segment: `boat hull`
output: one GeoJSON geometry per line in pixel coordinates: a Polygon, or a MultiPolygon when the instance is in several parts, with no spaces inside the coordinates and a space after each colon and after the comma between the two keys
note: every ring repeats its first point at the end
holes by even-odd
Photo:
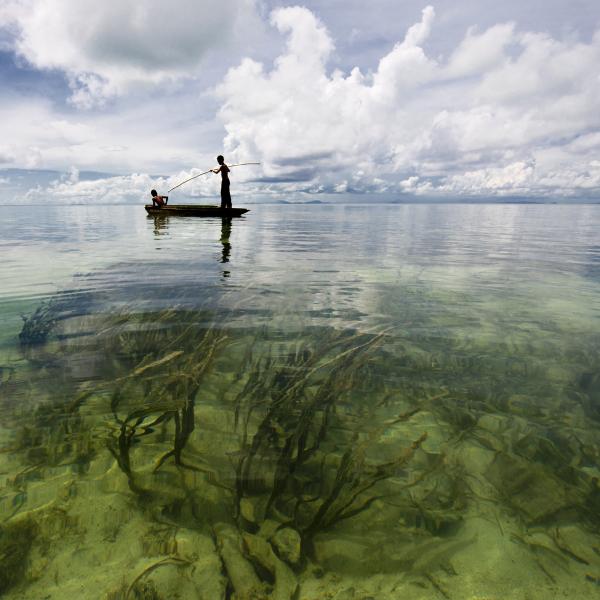
{"type": "Polygon", "coordinates": [[[245,208],[236,208],[224,209],[218,206],[202,205],[168,205],[158,208],[151,205],[145,205],[145,209],[150,216],[162,216],[166,215],[173,216],[217,217],[239,217],[250,210],[245,208]]]}

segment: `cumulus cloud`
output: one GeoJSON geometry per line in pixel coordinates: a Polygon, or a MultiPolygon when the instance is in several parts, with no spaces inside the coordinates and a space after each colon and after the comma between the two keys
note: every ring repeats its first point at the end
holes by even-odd
{"type": "Polygon", "coordinates": [[[2,142],[0,146],[0,167],[25,168],[38,168],[62,171],[74,164],[78,169],[115,173],[145,172],[166,174],[181,169],[182,165],[199,164],[204,165],[210,157],[209,165],[213,164],[216,148],[220,149],[221,128],[211,123],[198,122],[198,100],[190,96],[178,99],[177,110],[165,111],[165,100],[161,98],[119,107],[119,111],[93,112],[81,111],[69,112],[57,110],[49,100],[32,97],[17,96],[4,99],[0,97],[0,111],[2,115],[2,142]],[[199,139],[217,147],[208,154],[197,149],[199,139]]]}
{"type": "Polygon", "coordinates": [[[512,23],[501,23],[481,31],[472,26],[454,50],[444,57],[430,57],[425,48],[435,26],[435,10],[428,5],[419,20],[387,54],[381,57],[375,71],[363,73],[358,67],[346,73],[329,68],[335,44],[323,23],[306,7],[279,8],[271,13],[271,23],[287,40],[287,46],[270,68],[248,57],[228,72],[216,91],[223,103],[219,114],[227,132],[225,146],[234,157],[255,157],[265,164],[265,181],[277,181],[289,191],[373,191],[421,195],[574,196],[600,195],[600,174],[598,163],[600,116],[597,106],[600,95],[600,31],[588,42],[556,39],[547,34],[520,30],[512,23]]]}
{"type": "Polygon", "coordinates": [[[132,174],[124,176],[104,177],[85,180],[79,180],[79,172],[75,169],[71,169],[71,171],[53,181],[47,186],[37,186],[29,190],[17,199],[24,203],[36,203],[52,198],[53,202],[72,204],[85,204],[91,201],[106,204],[113,204],[125,202],[139,202],[148,197],[150,188],[157,183],[164,183],[163,179],[156,180],[146,174],[132,174]]]}
{"type": "Polygon", "coordinates": [[[0,164],[5,163],[11,163],[14,159],[14,155],[12,151],[8,146],[3,145],[1,146],[0,147],[0,164]]]}
{"type": "MultiPolygon", "coordinates": [[[[136,173],[125,175],[110,175],[102,176],[86,174],[84,178],[78,168],[73,166],[61,174],[57,173],[49,182],[20,190],[12,199],[24,203],[39,203],[51,198],[54,202],[68,204],[86,204],[92,202],[107,204],[134,203],[148,203],[151,189],[155,188],[162,194],[166,194],[168,190],[181,182],[203,172],[197,168],[180,171],[168,177],[158,177],[143,173],[136,173]]],[[[170,200],[195,199],[217,199],[220,193],[220,178],[209,173],[192,181],[172,195],[170,200]]],[[[242,173],[239,182],[243,185],[248,176],[242,173]]],[[[250,186],[250,193],[256,189],[250,186]]],[[[8,184],[8,180],[0,181],[8,184]]]]}
{"type": "Polygon", "coordinates": [[[111,95],[120,94],[135,84],[155,83],[191,76],[211,49],[223,47],[239,28],[247,28],[255,23],[254,0],[143,0],[120,0],[116,2],[98,2],[94,0],[6,0],[0,11],[0,27],[13,32],[12,48],[23,58],[38,69],[57,69],[66,73],[73,91],[72,102],[81,107],[89,107],[102,102],[111,95]]]}

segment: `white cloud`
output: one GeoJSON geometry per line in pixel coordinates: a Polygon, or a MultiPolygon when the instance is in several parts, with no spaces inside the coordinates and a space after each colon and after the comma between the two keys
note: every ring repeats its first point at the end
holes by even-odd
{"type": "Polygon", "coordinates": [[[83,181],[79,181],[79,173],[75,177],[73,172],[54,181],[47,187],[38,186],[25,193],[19,200],[25,203],[35,203],[52,198],[54,202],[74,204],[85,203],[93,203],[112,204],[126,202],[142,202],[149,197],[149,190],[158,184],[164,184],[164,180],[156,180],[145,174],[133,174],[125,176],[109,177],[83,181]]]}
{"type": "MultiPolygon", "coordinates": [[[[130,203],[149,203],[151,189],[155,188],[162,194],[166,194],[168,190],[185,180],[203,172],[199,169],[184,170],[167,177],[154,177],[145,173],[135,173],[127,175],[89,178],[82,178],[79,169],[73,167],[46,185],[38,185],[26,191],[13,199],[25,203],[36,203],[52,198],[54,202],[73,204],[102,203],[107,204],[130,203]]],[[[207,174],[186,184],[185,188],[178,188],[177,192],[170,194],[172,203],[187,198],[197,198],[217,200],[220,188],[220,178],[212,174],[207,174]]],[[[251,172],[237,171],[231,177],[243,186],[243,181],[252,176],[251,172]]],[[[248,190],[250,194],[257,192],[251,185],[248,190]]]]}
{"type": "Polygon", "coordinates": [[[7,0],[0,12],[0,27],[11,28],[15,33],[13,45],[15,51],[37,69],[58,69],[66,73],[73,91],[72,102],[81,107],[89,107],[141,83],[154,84],[194,75],[209,51],[216,48],[223,48],[239,28],[250,28],[257,23],[254,13],[254,0],[143,0],[120,0],[116,2],[99,2],[95,0],[7,0]]]}
{"type": "Polygon", "coordinates": [[[455,50],[449,60],[446,71],[447,75],[451,77],[466,77],[479,74],[484,71],[500,66],[507,60],[506,49],[514,38],[514,24],[508,23],[494,26],[481,33],[477,33],[475,28],[470,28],[466,36],[455,50]]]}
{"type": "MultiPolygon", "coordinates": [[[[499,13],[479,8],[479,13],[442,2],[437,11],[427,6],[412,27],[406,17],[416,2],[398,8],[391,0],[386,6],[387,20],[406,24],[396,44],[388,36],[393,27],[376,14],[383,41],[365,51],[361,70],[348,61],[365,47],[363,39],[350,54],[346,38],[334,39],[316,14],[300,6],[275,9],[263,22],[272,32],[264,37],[259,14],[271,0],[194,0],[94,3],[89,0],[0,0],[0,48],[14,50],[36,68],[64,73],[71,87],[71,102],[80,107],[93,107],[114,96],[103,111],[80,111],[25,92],[36,71],[24,70],[27,86],[5,86],[0,98],[3,115],[0,166],[65,170],[69,168],[117,173],[172,173],[187,167],[164,184],[168,187],[212,165],[216,154],[224,152],[229,162],[261,160],[263,167],[234,172],[234,191],[250,195],[288,195],[296,192],[323,193],[380,192],[390,196],[513,195],[599,197],[600,113],[597,108],[600,91],[600,34],[570,34],[569,39],[523,29],[518,7],[508,6],[500,12],[507,21],[493,24],[499,13]],[[458,15],[471,14],[474,21],[455,26],[449,33],[448,22],[458,15]],[[218,81],[216,97],[199,94],[201,87],[218,81]],[[333,66],[351,65],[343,72],[333,66]],[[217,99],[222,103],[215,121],[217,99]],[[248,47],[239,55],[244,40],[248,47]]],[[[96,197],[106,184],[111,200],[144,198],[152,178],[146,175],[95,183],[71,176],[57,182],[48,192],[58,199],[96,197]]],[[[218,181],[210,178],[191,181],[179,192],[201,197],[218,195],[218,181]]],[[[320,15],[340,14],[333,26],[348,25],[348,14],[358,16],[358,3],[339,3],[337,9],[320,4],[320,15]]],[[[40,79],[38,93],[49,79],[56,83],[51,73],[40,79]]]]}
{"type": "Polygon", "coordinates": [[[213,163],[214,157],[220,150],[221,128],[204,121],[198,122],[198,98],[191,96],[178,99],[177,110],[165,110],[165,100],[161,98],[141,104],[122,105],[119,111],[100,113],[77,112],[73,113],[58,112],[49,100],[23,97],[0,99],[0,111],[2,115],[2,143],[0,147],[0,165],[4,167],[53,169],[63,171],[73,164],[77,169],[117,173],[137,172],[166,173],[181,169],[182,165],[213,163]],[[216,147],[208,154],[197,149],[198,140],[216,147]]]}
{"type": "Polygon", "coordinates": [[[15,157],[13,152],[11,148],[7,145],[0,145],[0,164],[13,162],[15,157]]]}
{"type": "Polygon", "coordinates": [[[275,9],[270,22],[289,39],[286,48],[269,69],[249,57],[230,70],[216,90],[223,103],[220,116],[227,132],[226,149],[234,156],[255,157],[265,163],[265,175],[289,190],[326,191],[387,191],[433,195],[580,195],[600,194],[597,161],[600,140],[594,132],[600,128],[600,79],[596,65],[600,64],[600,31],[587,43],[575,40],[560,41],[546,34],[520,31],[511,23],[498,24],[479,32],[473,27],[447,58],[428,56],[425,48],[435,20],[433,7],[424,8],[420,22],[409,28],[403,40],[381,59],[374,73],[363,73],[356,67],[348,73],[328,69],[334,45],[325,27],[312,12],[302,7],[275,9]]]}

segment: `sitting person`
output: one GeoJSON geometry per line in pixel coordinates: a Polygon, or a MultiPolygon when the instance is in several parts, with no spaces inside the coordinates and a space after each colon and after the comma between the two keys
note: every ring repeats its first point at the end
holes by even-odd
{"type": "Polygon", "coordinates": [[[160,208],[168,203],[168,196],[162,196],[158,195],[156,190],[152,189],[151,192],[153,207],[157,207],[160,208]]]}

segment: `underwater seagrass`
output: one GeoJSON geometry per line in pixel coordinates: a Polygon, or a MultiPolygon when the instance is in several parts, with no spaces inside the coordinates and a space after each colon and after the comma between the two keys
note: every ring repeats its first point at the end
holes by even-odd
{"type": "MultiPolygon", "coordinates": [[[[315,564],[335,565],[326,549],[336,541],[365,530],[386,555],[385,562],[375,554],[371,568],[409,574],[440,590],[439,573],[451,573],[451,556],[475,540],[461,535],[462,524],[474,513],[497,520],[497,506],[514,517],[510,538],[531,553],[544,576],[550,579],[555,552],[572,562],[575,555],[595,567],[594,558],[576,547],[572,531],[598,533],[599,483],[589,466],[598,464],[598,432],[581,422],[567,430],[561,420],[567,406],[580,406],[592,418],[596,391],[592,348],[582,362],[586,372],[565,383],[561,394],[547,384],[545,370],[516,345],[491,349],[454,337],[445,329],[438,310],[429,327],[406,332],[380,327],[374,332],[328,327],[222,327],[235,321],[235,310],[181,309],[95,313],[87,306],[68,311],[59,302],[46,305],[24,324],[22,340],[29,371],[13,377],[1,391],[28,384],[32,398],[14,409],[15,436],[10,449],[22,461],[20,470],[9,482],[11,508],[2,535],[9,547],[20,534],[9,526],[18,515],[27,515],[28,489],[54,468],[68,466],[81,474],[108,451],[146,521],[173,530],[205,532],[214,542],[230,587],[240,597],[291,597],[315,564]],[[463,462],[466,449],[489,457],[478,472],[463,462]],[[559,527],[541,543],[531,532],[559,527]],[[41,389],[48,372],[54,374],[56,386],[41,389]]],[[[169,569],[193,570],[175,545],[164,548],[162,557],[123,585],[126,595],[159,594],[155,578],[169,569]]],[[[28,576],[17,569],[4,585],[12,588],[28,576]]]]}
{"type": "MultiPolygon", "coordinates": [[[[86,349],[97,357],[95,383],[85,385],[61,414],[77,413],[87,399],[106,404],[105,414],[112,414],[112,424],[104,418],[94,423],[88,417],[70,423],[70,432],[97,441],[103,438],[133,492],[142,499],[145,510],[177,520],[182,514],[202,512],[203,492],[176,475],[177,470],[193,471],[220,494],[220,502],[232,507],[224,513],[241,534],[256,534],[264,523],[270,522],[269,540],[279,529],[288,528],[299,533],[301,553],[311,555],[312,537],[369,509],[382,493],[376,486],[404,470],[427,437],[425,431],[406,441],[392,460],[378,461],[368,453],[384,430],[408,419],[419,410],[417,406],[377,424],[377,402],[356,411],[351,401],[360,379],[367,388],[377,386],[372,379],[373,360],[388,334],[367,334],[323,328],[299,333],[296,338],[272,341],[267,330],[245,331],[241,337],[212,326],[206,312],[164,310],[159,313],[103,316],[99,332],[85,342],[86,349]],[[234,361],[242,360],[244,368],[235,375],[229,398],[221,398],[222,407],[231,414],[232,438],[237,447],[228,453],[232,458],[229,469],[214,464],[201,452],[202,423],[195,414],[206,398],[202,383],[225,376],[218,372],[218,361],[231,361],[230,347],[236,349],[234,361]],[[181,487],[181,493],[164,494],[165,476],[169,486],[181,487]],[[249,505],[263,505],[259,513],[248,514],[249,505]],[[366,421],[376,422],[377,426],[365,429],[366,421]]],[[[81,352],[81,339],[63,337],[54,349],[54,362],[68,364],[70,352],[81,352]]],[[[57,448],[48,427],[46,438],[36,440],[34,447],[57,448]]],[[[42,403],[35,414],[38,424],[42,414],[56,404],[56,400],[42,403]]],[[[23,427],[20,442],[24,448],[31,444],[23,427]]],[[[388,415],[390,398],[380,402],[388,415]]],[[[256,559],[243,543],[248,558],[255,563],[256,559]]],[[[217,522],[201,524],[217,531],[217,522]]],[[[411,476],[410,486],[418,485],[418,477],[411,476]]],[[[88,454],[99,451],[89,447],[88,454]]]]}

